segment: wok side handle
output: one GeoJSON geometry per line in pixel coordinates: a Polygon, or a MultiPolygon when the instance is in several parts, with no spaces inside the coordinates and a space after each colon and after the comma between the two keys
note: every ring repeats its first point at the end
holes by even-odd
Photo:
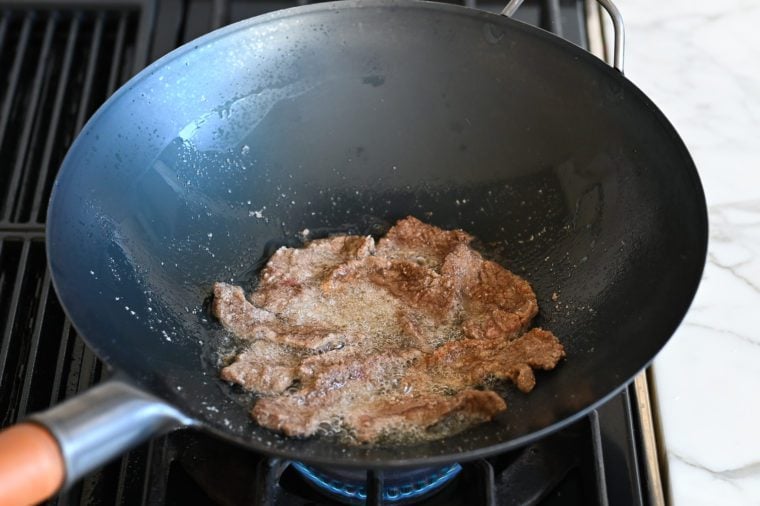
{"type": "Polygon", "coordinates": [[[193,421],[163,401],[121,381],[111,380],[95,387],[80,395],[46,411],[32,415],[28,420],[0,434],[14,442],[14,447],[7,451],[5,445],[0,445],[0,473],[7,471],[2,462],[9,460],[23,462],[23,466],[39,464],[37,469],[17,475],[0,474],[0,495],[0,504],[28,504],[38,502],[71,485],[89,472],[150,438],[167,432],[180,426],[192,425],[193,421]],[[31,492],[37,493],[34,497],[27,495],[31,492]],[[2,494],[8,494],[6,502],[2,494]]]}
{"type": "MultiPolygon", "coordinates": [[[[614,29],[614,37],[613,66],[622,73],[624,72],[625,31],[623,20],[622,16],[612,0],[596,0],[608,13],[612,20],[614,29]]],[[[521,5],[524,0],[510,0],[504,9],[502,10],[501,15],[512,17],[521,5]]]]}

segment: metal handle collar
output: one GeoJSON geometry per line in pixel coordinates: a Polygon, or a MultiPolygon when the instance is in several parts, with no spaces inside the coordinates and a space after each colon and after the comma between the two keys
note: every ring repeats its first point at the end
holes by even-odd
{"type": "Polygon", "coordinates": [[[43,425],[52,433],[59,443],[66,467],[65,489],[89,472],[151,437],[167,432],[173,428],[184,425],[192,425],[193,421],[163,401],[118,380],[111,380],[92,389],[47,411],[30,416],[30,420],[43,425]]]}

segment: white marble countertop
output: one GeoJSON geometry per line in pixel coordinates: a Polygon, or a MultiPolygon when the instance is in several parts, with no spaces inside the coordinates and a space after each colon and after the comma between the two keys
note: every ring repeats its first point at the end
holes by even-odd
{"type": "Polygon", "coordinates": [[[691,152],[700,173],[708,201],[710,225],[709,256],[700,290],[682,326],[656,360],[653,372],[666,454],[670,497],[674,505],[760,505],[760,311],[760,0],[699,1],[695,0],[616,0],[627,27],[626,75],[654,100],[676,127],[691,152]]]}

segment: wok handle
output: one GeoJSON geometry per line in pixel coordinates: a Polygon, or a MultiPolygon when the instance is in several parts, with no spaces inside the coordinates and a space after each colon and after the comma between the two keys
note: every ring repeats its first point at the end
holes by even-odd
{"type": "Polygon", "coordinates": [[[193,425],[193,421],[165,402],[122,381],[111,380],[93,388],[81,395],[48,410],[31,416],[28,421],[0,433],[0,504],[7,505],[36,503],[66,488],[91,471],[151,437],[159,435],[179,426],[193,425]],[[15,471],[13,463],[18,459],[20,469],[15,471]]]}
{"type": "MultiPolygon", "coordinates": [[[[614,53],[613,66],[622,73],[624,72],[624,60],[625,32],[623,20],[622,16],[612,0],[596,0],[608,13],[612,19],[614,30],[614,53]]],[[[510,0],[504,9],[500,14],[511,18],[525,0],[510,0]]]]}

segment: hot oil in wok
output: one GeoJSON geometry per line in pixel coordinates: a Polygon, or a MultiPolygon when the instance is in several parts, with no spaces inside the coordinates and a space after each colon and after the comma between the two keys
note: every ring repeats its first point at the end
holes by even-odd
{"type": "Polygon", "coordinates": [[[473,238],[460,230],[447,232],[410,218],[400,221],[376,247],[369,237],[335,237],[310,243],[305,250],[279,249],[272,257],[248,303],[240,289],[220,282],[215,287],[214,311],[226,328],[250,344],[222,372],[223,378],[262,394],[251,413],[259,424],[295,437],[333,433],[356,442],[411,441],[440,438],[486,420],[506,408],[502,399],[489,390],[472,389],[496,378],[509,379],[527,393],[536,384],[530,366],[551,369],[565,353],[553,335],[538,328],[522,336],[537,309],[534,295],[528,284],[491,261],[485,261],[467,245],[473,238]]]}

